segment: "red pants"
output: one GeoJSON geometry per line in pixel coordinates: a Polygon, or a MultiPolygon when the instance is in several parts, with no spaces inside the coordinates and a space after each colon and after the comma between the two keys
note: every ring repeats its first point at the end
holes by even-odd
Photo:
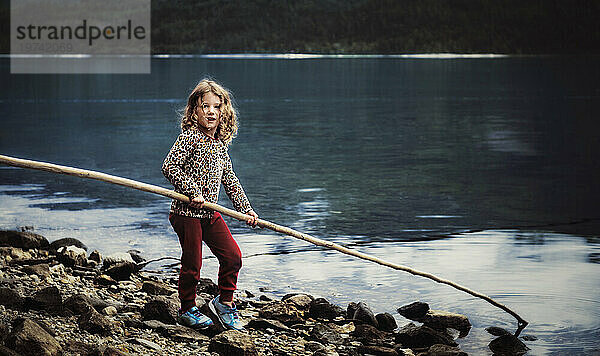
{"type": "Polygon", "coordinates": [[[195,301],[196,295],[196,287],[200,277],[200,271],[202,264],[202,242],[203,240],[219,261],[218,283],[221,301],[232,301],[236,286],[238,273],[242,265],[241,251],[220,214],[215,211],[212,219],[200,219],[173,214],[169,214],[169,220],[179,239],[182,251],[178,288],[182,311],[185,311],[196,305],[195,301]]]}

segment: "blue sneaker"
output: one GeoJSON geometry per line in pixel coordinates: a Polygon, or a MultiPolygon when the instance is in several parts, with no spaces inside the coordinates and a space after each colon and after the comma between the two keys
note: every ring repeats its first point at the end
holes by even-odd
{"type": "Polygon", "coordinates": [[[230,307],[219,302],[219,296],[217,296],[209,302],[209,308],[212,313],[216,316],[220,323],[223,328],[227,329],[231,329],[241,331],[245,330],[241,321],[237,310],[235,306],[230,307]]]}
{"type": "Polygon", "coordinates": [[[204,329],[209,327],[213,324],[212,320],[208,317],[202,314],[196,306],[194,306],[184,313],[181,313],[181,310],[179,311],[178,316],[178,322],[183,325],[191,328],[198,329],[204,329]]]}

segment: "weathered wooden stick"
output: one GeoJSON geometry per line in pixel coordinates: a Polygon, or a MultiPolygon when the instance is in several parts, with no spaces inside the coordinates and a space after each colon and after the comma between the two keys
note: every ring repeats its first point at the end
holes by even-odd
{"type": "MultiPolygon", "coordinates": [[[[519,333],[528,323],[515,312],[504,305],[485,295],[455,283],[449,280],[440,278],[432,274],[416,270],[408,267],[383,260],[373,256],[350,249],[335,243],[316,238],[307,234],[299,232],[290,228],[261,219],[257,219],[257,225],[281,233],[312,243],[312,244],[334,250],[398,270],[402,270],[411,274],[427,278],[439,283],[445,284],[478,298],[482,299],[503,310],[517,319],[519,333]]],[[[99,172],[35,161],[16,158],[0,155],[0,162],[13,166],[40,170],[98,180],[157,194],[189,203],[189,197],[168,189],[136,181],[99,172]]],[[[252,217],[224,207],[217,204],[206,202],[204,207],[221,213],[239,220],[246,221],[252,217]]]]}

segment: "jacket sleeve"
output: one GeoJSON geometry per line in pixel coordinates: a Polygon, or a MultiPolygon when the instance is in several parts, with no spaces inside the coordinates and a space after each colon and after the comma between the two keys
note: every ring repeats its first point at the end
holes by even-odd
{"type": "Polygon", "coordinates": [[[242,213],[246,213],[253,210],[247,197],[238,179],[233,170],[232,163],[230,158],[227,152],[225,154],[225,163],[223,171],[222,179],[222,183],[224,187],[226,193],[229,198],[233,203],[234,209],[242,213]]]}
{"type": "Polygon", "coordinates": [[[177,191],[187,196],[191,199],[201,195],[201,190],[197,183],[185,172],[183,168],[185,163],[189,160],[195,147],[195,142],[193,138],[190,134],[183,132],[178,137],[164,161],[162,167],[162,173],[171,183],[177,191]]]}

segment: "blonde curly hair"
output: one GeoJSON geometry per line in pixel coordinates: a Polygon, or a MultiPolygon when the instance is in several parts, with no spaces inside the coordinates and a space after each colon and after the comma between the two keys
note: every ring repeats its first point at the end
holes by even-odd
{"type": "Polygon", "coordinates": [[[205,78],[198,83],[189,96],[185,110],[181,119],[181,127],[182,131],[190,129],[199,129],[199,123],[195,115],[199,100],[207,93],[211,92],[219,97],[221,101],[220,123],[215,133],[215,137],[227,145],[236,137],[238,129],[238,124],[237,113],[234,107],[231,96],[228,90],[216,82],[212,80],[205,78]]]}

